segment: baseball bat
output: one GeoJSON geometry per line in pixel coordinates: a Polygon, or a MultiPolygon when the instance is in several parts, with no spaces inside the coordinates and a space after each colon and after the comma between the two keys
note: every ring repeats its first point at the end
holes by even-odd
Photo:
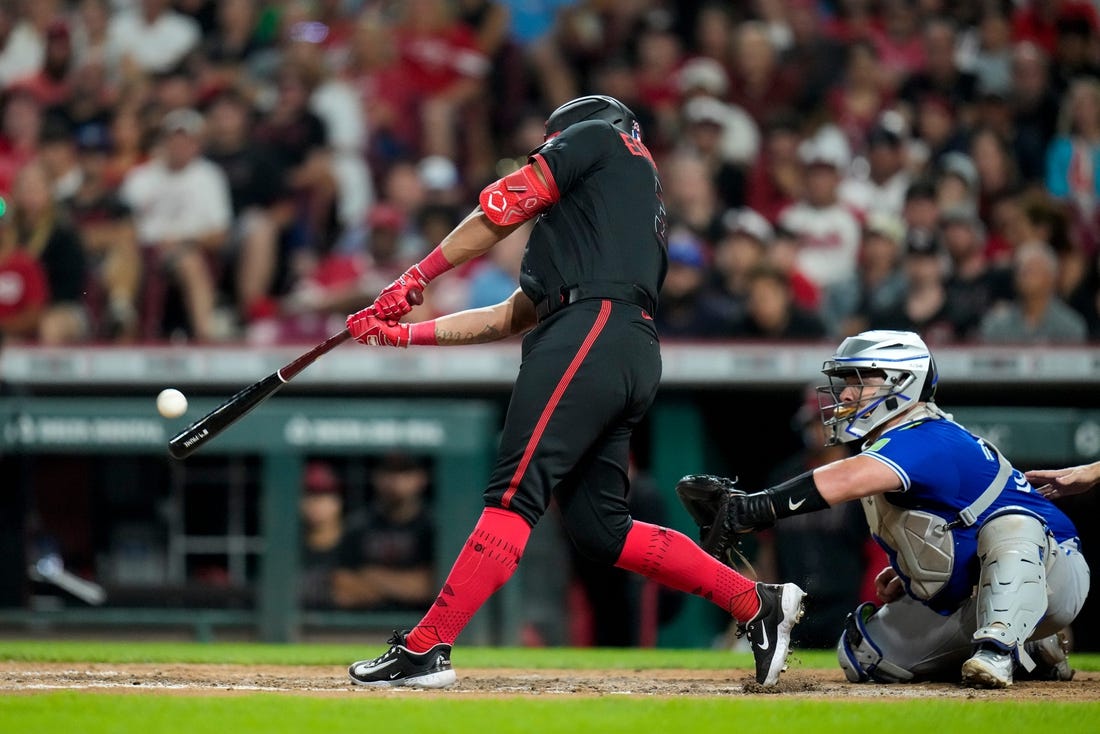
{"type": "MultiPolygon", "coordinates": [[[[288,382],[319,358],[350,338],[350,331],[344,329],[261,380],[242,389],[209,413],[196,421],[170,439],[168,446],[169,454],[176,459],[186,458],[277,392],[288,382]]],[[[409,304],[416,305],[422,304],[422,290],[410,289],[408,296],[409,304]]]]}

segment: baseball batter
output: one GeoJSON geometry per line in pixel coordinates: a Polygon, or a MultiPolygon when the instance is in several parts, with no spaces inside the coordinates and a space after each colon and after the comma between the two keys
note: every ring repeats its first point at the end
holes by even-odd
{"type": "Polygon", "coordinates": [[[849,500],[861,500],[873,537],[888,553],[891,564],[876,578],[876,592],[885,605],[863,604],[850,615],[837,646],[839,662],[850,681],[898,682],[925,679],[955,679],[973,687],[1004,688],[1021,676],[1069,680],[1072,674],[1058,633],[1076,618],[1088,594],[1090,575],[1073,523],[1031,484],[994,445],[972,434],[937,407],[933,400],[939,376],[927,345],[913,332],[871,331],[847,338],[823,368],[831,384],[818,389],[824,394],[822,412],[831,443],[863,440],[862,452],[751,495],[735,489],[728,480],[704,475],[686,476],[677,489],[687,505],[715,528],[705,537],[705,547],[722,557],[737,534],[770,527],[777,518],[818,510],[849,500]],[[706,516],[698,507],[709,495],[718,515],[706,516]]]}
{"type": "Polygon", "coordinates": [[[497,462],[484,496],[485,509],[427,615],[409,631],[394,633],[389,650],[377,658],[353,663],[348,671],[354,683],[442,687],[456,681],[450,658],[453,642],[477,610],[515,572],[532,528],[555,497],[566,529],[577,547],[589,556],[711,600],[744,625],[756,653],[757,677],[762,684],[774,685],[785,663],[790,630],[801,614],[803,592],[796,585],[758,585],[726,567],[681,533],[631,519],[627,506],[629,438],[654,399],[661,375],[660,345],[653,318],[667,266],[664,211],[659,176],[632,111],[613,97],[586,96],[564,104],[547,119],[545,143],[530,155],[528,164],[482,190],[479,205],[430,255],[381,292],[373,305],[347,318],[348,329],[363,344],[397,347],[483,343],[523,333],[522,361],[503,428],[497,462]],[[533,223],[522,265],[519,290],[501,304],[410,324],[396,321],[409,311],[408,290],[422,289],[447,270],[483,253],[528,220],[533,223]]]}

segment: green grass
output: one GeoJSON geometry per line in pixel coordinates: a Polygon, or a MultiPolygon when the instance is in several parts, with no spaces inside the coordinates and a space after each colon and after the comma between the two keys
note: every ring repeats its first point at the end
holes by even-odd
{"type": "MultiPolygon", "coordinates": [[[[385,645],[339,644],[311,644],[289,645],[250,643],[232,643],[0,640],[0,660],[15,661],[124,663],[204,663],[290,665],[345,665],[353,659],[377,654],[385,645]]],[[[716,650],[553,648],[485,648],[458,645],[453,656],[456,666],[473,668],[592,669],[721,669],[752,666],[750,653],[732,653],[716,650]]],[[[795,650],[790,658],[791,668],[832,668],[837,664],[833,650],[795,650]]],[[[1100,671],[1100,654],[1074,653],[1072,657],[1073,666],[1080,671],[1100,671]]]]}
{"type": "MultiPolygon", "coordinates": [[[[901,730],[975,734],[1003,734],[1008,721],[1013,731],[1100,732],[1100,702],[1067,703],[1048,700],[1013,700],[1010,695],[984,699],[899,698],[826,700],[797,696],[648,697],[644,696],[519,696],[494,699],[478,694],[441,695],[429,692],[335,691],[331,695],[312,696],[283,693],[239,693],[225,697],[214,691],[170,694],[59,691],[0,696],[0,733],[152,734],[186,732],[249,734],[335,733],[382,731],[398,734],[584,734],[709,732],[843,734],[880,731],[886,722],[904,722],[901,730]]],[[[325,644],[299,645],[157,642],[0,640],[0,661],[132,663],[229,663],[263,665],[330,665],[340,672],[351,658],[374,652],[374,646],[325,644]]],[[[457,667],[563,668],[570,669],[750,668],[750,654],[708,650],[531,648],[484,648],[460,646],[454,655],[457,667]]],[[[835,668],[833,651],[795,651],[791,668],[835,668]]],[[[1075,654],[1072,661],[1079,670],[1100,670],[1100,655],[1075,654]]]]}
{"type": "Polygon", "coordinates": [[[797,699],[749,698],[518,698],[501,700],[440,698],[411,695],[395,699],[363,693],[336,698],[310,698],[271,694],[225,697],[204,697],[86,694],[67,692],[0,698],[0,729],[6,732],[41,732],[78,731],[82,734],[150,734],[188,732],[285,734],[291,732],[430,732],[450,734],[545,734],[695,732],[879,732],[887,722],[903,722],[902,731],[965,732],[969,734],[1003,734],[1007,721],[1014,731],[1096,732],[1100,703],[1064,704],[1053,702],[930,700],[855,702],[834,702],[797,699]]]}

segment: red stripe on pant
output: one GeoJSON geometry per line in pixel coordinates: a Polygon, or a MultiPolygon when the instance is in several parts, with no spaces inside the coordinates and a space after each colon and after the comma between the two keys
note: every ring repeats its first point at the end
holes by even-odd
{"type": "Polygon", "coordinates": [[[511,499],[517,490],[549,421],[566,390],[599,335],[608,321],[612,306],[611,300],[603,300],[597,319],[586,336],[581,346],[563,375],[542,412],[517,468],[501,501],[501,506],[508,509],[511,499]]]}

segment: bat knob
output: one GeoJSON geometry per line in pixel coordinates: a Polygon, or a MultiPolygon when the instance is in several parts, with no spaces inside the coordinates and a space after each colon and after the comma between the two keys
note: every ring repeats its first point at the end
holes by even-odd
{"type": "Polygon", "coordinates": [[[418,288],[412,288],[407,293],[407,300],[411,306],[416,306],[423,304],[423,291],[418,288]]]}

